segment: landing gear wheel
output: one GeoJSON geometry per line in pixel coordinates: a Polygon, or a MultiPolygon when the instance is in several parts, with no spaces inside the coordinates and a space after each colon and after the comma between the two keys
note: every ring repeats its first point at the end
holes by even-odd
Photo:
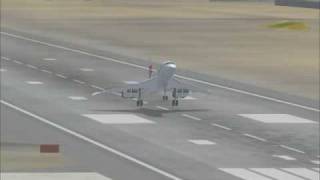
{"type": "Polygon", "coordinates": [[[138,107],[142,107],[143,105],[143,100],[137,100],[136,104],[138,107]]]}
{"type": "Polygon", "coordinates": [[[167,101],[168,100],[168,96],[163,96],[163,101],[167,101]]]}
{"type": "Polygon", "coordinates": [[[178,106],[178,100],[172,100],[172,106],[178,106]]]}

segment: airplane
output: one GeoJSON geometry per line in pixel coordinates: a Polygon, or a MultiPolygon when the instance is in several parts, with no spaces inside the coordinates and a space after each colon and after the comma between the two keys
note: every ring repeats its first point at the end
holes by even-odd
{"type": "Polygon", "coordinates": [[[155,75],[151,77],[150,74],[150,70],[152,73],[152,66],[149,66],[149,75],[150,79],[137,83],[130,84],[124,87],[118,88],[119,89],[105,90],[100,92],[96,92],[92,94],[93,96],[104,93],[112,93],[116,92],[121,93],[121,97],[126,98],[137,98],[136,106],[141,107],[143,106],[143,94],[148,93],[154,93],[161,92],[163,93],[162,100],[167,102],[169,98],[167,93],[170,92],[173,98],[171,105],[174,106],[180,105],[178,99],[187,97],[191,93],[191,89],[196,89],[188,85],[183,83],[178,80],[174,77],[177,67],[175,63],[171,61],[167,61],[162,63],[159,69],[155,75]]]}

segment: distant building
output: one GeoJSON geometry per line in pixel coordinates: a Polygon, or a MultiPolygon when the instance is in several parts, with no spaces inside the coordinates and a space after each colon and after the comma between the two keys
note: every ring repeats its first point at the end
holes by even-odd
{"type": "Polygon", "coordinates": [[[284,6],[292,6],[297,7],[312,8],[316,8],[320,9],[320,0],[275,0],[275,5],[284,6]]]}

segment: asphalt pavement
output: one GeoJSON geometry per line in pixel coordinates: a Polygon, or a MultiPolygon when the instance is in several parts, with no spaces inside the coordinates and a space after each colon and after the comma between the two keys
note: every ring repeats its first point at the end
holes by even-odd
{"type": "Polygon", "coordinates": [[[72,162],[60,168],[33,171],[82,172],[96,172],[115,180],[126,179],[149,180],[157,179],[212,180],[254,179],[258,180],[287,179],[319,179],[319,108],[306,103],[301,105],[289,99],[283,100],[279,97],[270,97],[258,92],[251,93],[250,89],[244,91],[217,85],[202,78],[200,72],[190,80],[184,77],[183,81],[210,92],[210,93],[195,92],[186,100],[180,100],[179,107],[172,108],[170,101],[162,102],[161,94],[144,96],[145,104],[144,108],[136,108],[134,100],[123,99],[116,94],[107,94],[91,97],[92,93],[114,87],[124,86],[127,81],[141,81],[147,78],[148,74],[143,63],[137,65],[130,61],[93,53],[88,50],[60,45],[54,42],[9,33],[1,33],[1,141],[9,141],[35,143],[52,142],[61,144],[64,156],[72,162]]]}

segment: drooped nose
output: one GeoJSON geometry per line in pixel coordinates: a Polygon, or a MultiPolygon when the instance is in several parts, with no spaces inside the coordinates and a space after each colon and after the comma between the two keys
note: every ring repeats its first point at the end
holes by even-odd
{"type": "Polygon", "coordinates": [[[167,67],[171,68],[172,69],[176,69],[176,65],[172,63],[168,64],[167,63],[167,67]]]}

